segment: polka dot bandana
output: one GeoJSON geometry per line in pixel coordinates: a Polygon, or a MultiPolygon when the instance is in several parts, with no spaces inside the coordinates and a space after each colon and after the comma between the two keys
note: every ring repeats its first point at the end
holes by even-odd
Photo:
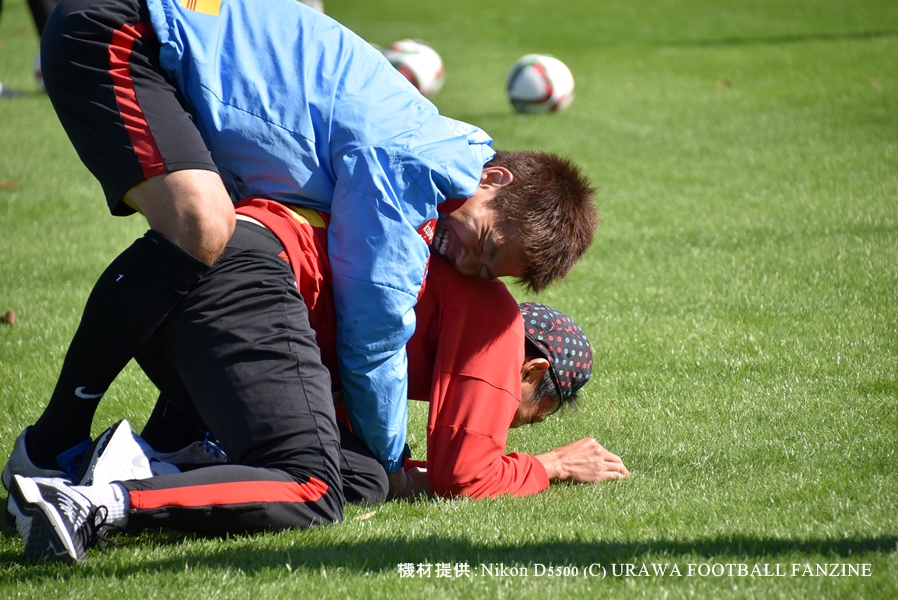
{"type": "Polygon", "coordinates": [[[547,306],[533,302],[518,304],[523,318],[526,337],[543,351],[550,364],[550,372],[564,402],[568,399],[590,379],[593,360],[593,351],[586,336],[576,323],[568,316],[547,306]]]}

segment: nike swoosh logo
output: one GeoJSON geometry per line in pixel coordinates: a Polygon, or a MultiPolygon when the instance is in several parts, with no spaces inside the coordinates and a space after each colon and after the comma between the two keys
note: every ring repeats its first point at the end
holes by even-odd
{"type": "Polygon", "coordinates": [[[89,394],[84,391],[86,388],[83,386],[76,388],[75,393],[76,396],[83,399],[97,399],[102,397],[106,393],[104,392],[97,394],[89,394]]]}

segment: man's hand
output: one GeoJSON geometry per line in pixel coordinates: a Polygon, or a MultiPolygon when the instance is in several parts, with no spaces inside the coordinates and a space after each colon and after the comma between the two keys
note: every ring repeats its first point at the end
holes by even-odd
{"type": "Polygon", "coordinates": [[[418,467],[414,467],[406,471],[399,471],[387,474],[390,487],[389,492],[389,498],[409,498],[417,496],[433,496],[427,476],[427,472],[426,468],[418,467]]]}
{"type": "Polygon", "coordinates": [[[407,488],[411,496],[434,496],[427,476],[427,469],[420,467],[414,467],[406,471],[406,475],[409,481],[407,488]]]}
{"type": "Polygon", "coordinates": [[[585,438],[576,442],[536,456],[545,467],[550,480],[554,482],[563,481],[581,483],[592,483],[612,479],[627,478],[630,474],[618,456],[609,452],[592,438],[585,438]]]}
{"type": "Polygon", "coordinates": [[[389,487],[388,498],[406,498],[410,496],[409,488],[409,480],[404,470],[402,469],[392,473],[387,473],[389,487]]]}

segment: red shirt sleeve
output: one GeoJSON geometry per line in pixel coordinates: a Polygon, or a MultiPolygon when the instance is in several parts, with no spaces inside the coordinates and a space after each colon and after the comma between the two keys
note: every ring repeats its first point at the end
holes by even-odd
{"type": "Polygon", "coordinates": [[[427,432],[427,458],[428,478],[434,493],[443,496],[493,497],[505,494],[524,495],[539,493],[550,485],[544,466],[533,456],[521,453],[505,454],[508,427],[520,402],[520,367],[524,358],[523,322],[517,304],[503,283],[462,276],[443,259],[435,256],[432,260],[426,291],[416,309],[418,328],[408,347],[411,396],[421,399],[425,388],[425,372],[429,371],[427,398],[431,402],[427,432]]]}

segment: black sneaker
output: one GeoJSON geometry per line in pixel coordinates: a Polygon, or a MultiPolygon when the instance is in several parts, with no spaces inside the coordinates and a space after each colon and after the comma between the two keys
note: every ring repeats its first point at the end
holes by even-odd
{"type": "Polygon", "coordinates": [[[86,549],[98,542],[108,512],[105,506],[94,507],[87,498],[73,489],[68,481],[60,478],[28,478],[17,475],[13,478],[10,494],[9,510],[13,513],[20,534],[25,544],[25,554],[27,559],[33,562],[45,561],[71,563],[84,561],[86,549]]]}

